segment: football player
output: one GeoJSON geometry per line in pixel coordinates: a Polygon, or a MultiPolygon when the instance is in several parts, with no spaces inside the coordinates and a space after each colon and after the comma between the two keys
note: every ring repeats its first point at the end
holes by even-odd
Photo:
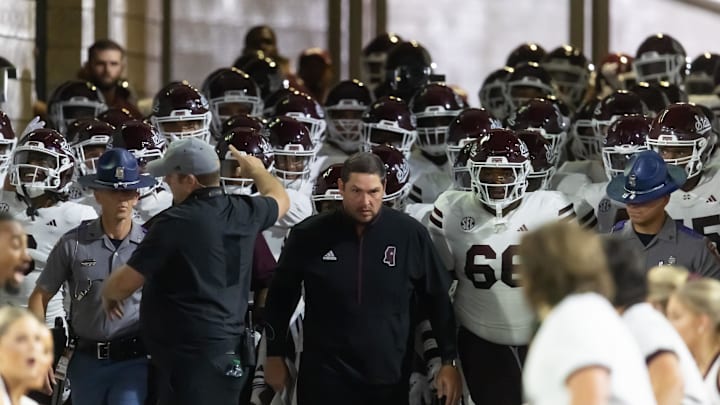
{"type": "Polygon", "coordinates": [[[4,185],[9,166],[11,161],[11,157],[17,142],[17,137],[12,127],[12,123],[6,113],[0,110],[0,188],[4,185]]]}
{"type": "Polygon", "coordinates": [[[72,80],[63,83],[55,89],[48,102],[48,114],[54,126],[61,134],[65,134],[68,127],[73,121],[83,118],[93,118],[107,109],[103,96],[96,86],[89,82],[76,80],[72,80]]]}
{"type": "MultiPolygon", "coordinates": [[[[166,150],[166,142],[154,127],[141,121],[135,120],[127,122],[114,131],[108,144],[108,148],[120,147],[126,149],[132,153],[138,161],[139,166],[143,171],[149,162],[163,157],[166,150]]],[[[164,182],[164,178],[157,178],[157,184],[152,187],[139,189],[140,197],[134,209],[134,215],[143,223],[148,221],[154,216],[172,205],[172,194],[169,187],[164,182]]]]}
{"type": "Polygon", "coordinates": [[[672,37],[666,34],[659,33],[647,37],[640,45],[637,50],[636,56],[633,65],[638,81],[653,82],[666,81],[676,85],[682,85],[686,72],[687,63],[686,58],[686,53],[682,45],[672,37]]]}
{"type": "Polygon", "coordinates": [[[720,189],[720,178],[715,167],[707,167],[712,142],[710,138],[713,133],[710,120],[700,107],[690,103],[679,103],[668,106],[653,122],[647,141],[649,147],[659,153],[668,164],[684,167],[688,175],[688,179],[681,189],[672,194],[666,210],[673,219],[683,222],[686,226],[707,237],[716,244],[720,243],[720,203],[715,195],[720,189]]]}
{"type": "Polygon", "coordinates": [[[222,123],[231,117],[240,114],[248,114],[254,116],[262,116],[264,107],[259,88],[253,79],[249,75],[236,68],[232,67],[218,69],[209,75],[202,84],[202,92],[208,101],[212,115],[212,131],[214,137],[217,141],[222,134],[222,123]]]}
{"type": "MultiPolygon", "coordinates": [[[[21,222],[28,236],[28,249],[33,262],[29,274],[19,286],[19,295],[8,295],[4,292],[0,292],[0,301],[7,304],[26,306],[40,272],[44,269],[49,253],[61,236],[79,225],[82,221],[97,218],[94,208],[67,200],[67,194],[75,168],[73,153],[62,135],[57,131],[50,129],[36,129],[25,136],[18,144],[13,154],[9,169],[10,183],[16,191],[3,190],[0,200],[0,210],[8,212],[21,222]]],[[[56,317],[65,318],[62,294],[57,294],[48,302],[46,322],[50,328],[54,326],[56,317]]],[[[83,292],[70,289],[69,294],[80,294],[83,292]]]]}
{"type": "Polygon", "coordinates": [[[492,129],[490,133],[471,143],[468,165],[470,170],[473,191],[447,191],[440,195],[430,216],[430,233],[448,268],[455,271],[458,281],[454,304],[460,328],[458,345],[460,358],[473,403],[522,404],[521,369],[536,320],[525,302],[517,277],[516,249],[523,233],[551,221],[575,219],[574,205],[561,193],[543,190],[526,194],[527,177],[532,170],[527,147],[510,129],[492,129]]]}
{"type": "Polygon", "coordinates": [[[212,116],[207,99],[195,88],[187,82],[173,82],[167,85],[158,92],[153,101],[151,123],[168,142],[188,137],[198,137],[206,142],[210,141],[211,134],[210,130],[212,116]]]}

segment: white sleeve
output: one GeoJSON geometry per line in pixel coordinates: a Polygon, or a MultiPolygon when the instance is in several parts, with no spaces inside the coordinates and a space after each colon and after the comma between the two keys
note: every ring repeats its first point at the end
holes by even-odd
{"type": "Polygon", "coordinates": [[[276,221],[275,226],[286,228],[290,228],[312,215],[313,215],[313,206],[310,197],[296,190],[290,189],[286,189],[290,200],[290,206],[287,213],[276,221]]]}

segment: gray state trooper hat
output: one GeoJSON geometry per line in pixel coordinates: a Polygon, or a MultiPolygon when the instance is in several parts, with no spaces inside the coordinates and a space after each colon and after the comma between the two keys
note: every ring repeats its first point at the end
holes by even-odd
{"type": "Polygon", "coordinates": [[[196,137],[189,137],[171,143],[163,158],[152,161],[147,164],[146,169],[153,177],[163,177],[172,173],[199,175],[209,174],[220,170],[220,162],[217,154],[212,146],[206,142],[196,137]]]}
{"type": "Polygon", "coordinates": [[[97,173],[79,177],[78,181],[82,186],[93,189],[121,190],[135,190],[150,187],[155,185],[156,181],[153,177],[142,174],[138,165],[137,160],[133,154],[127,150],[122,148],[109,149],[101,155],[96,164],[97,173]]]}

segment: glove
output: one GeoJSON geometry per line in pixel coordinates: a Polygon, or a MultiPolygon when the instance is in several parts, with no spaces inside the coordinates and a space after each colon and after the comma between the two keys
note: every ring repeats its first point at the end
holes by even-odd
{"type": "Polygon", "coordinates": [[[431,403],[432,397],[427,381],[427,377],[419,373],[415,372],[411,374],[409,381],[409,405],[425,405],[431,403]]]}
{"type": "Polygon", "coordinates": [[[435,380],[442,365],[442,361],[440,357],[432,357],[427,363],[427,379],[428,389],[431,393],[435,393],[437,390],[435,386],[435,380]]]}
{"type": "Polygon", "coordinates": [[[37,129],[45,128],[46,123],[44,122],[46,121],[41,120],[39,116],[35,116],[28,124],[23,130],[18,140],[22,140],[26,135],[37,129]]]}

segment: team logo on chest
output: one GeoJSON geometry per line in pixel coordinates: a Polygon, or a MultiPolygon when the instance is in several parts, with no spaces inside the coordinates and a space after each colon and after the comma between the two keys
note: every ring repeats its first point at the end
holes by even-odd
{"type": "Polygon", "coordinates": [[[395,267],[396,265],[396,247],[394,246],[387,246],[384,252],[383,263],[389,266],[390,267],[395,267]]]}
{"type": "Polygon", "coordinates": [[[461,220],[460,225],[462,230],[464,231],[468,231],[472,230],[475,226],[476,222],[474,218],[470,216],[466,216],[461,220]]]}

